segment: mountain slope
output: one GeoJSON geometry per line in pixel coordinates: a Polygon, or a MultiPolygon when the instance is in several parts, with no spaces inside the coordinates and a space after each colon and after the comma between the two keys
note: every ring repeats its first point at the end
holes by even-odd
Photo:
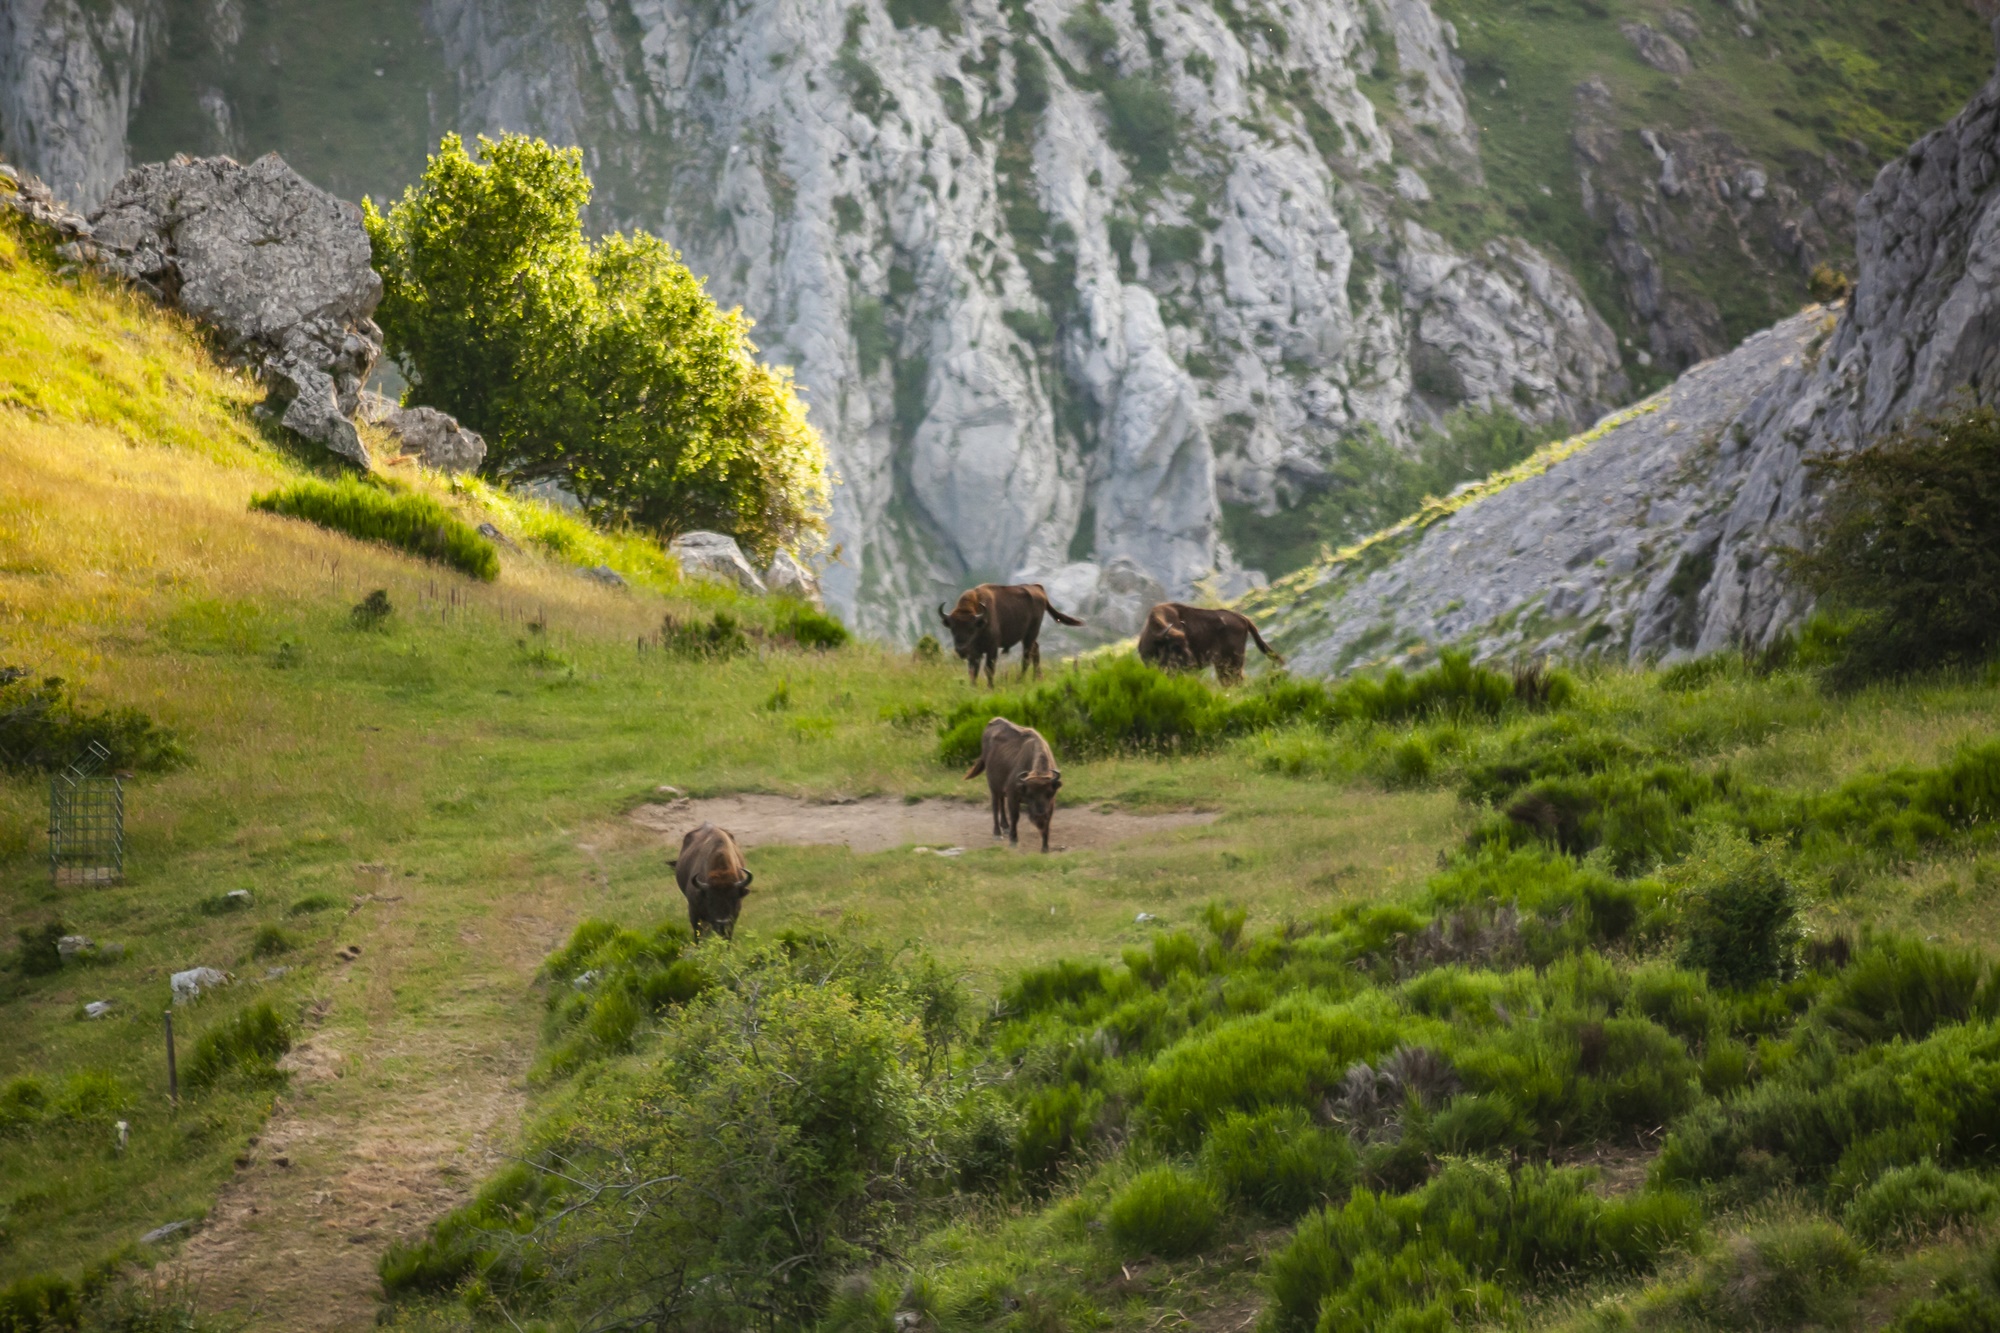
{"type": "Polygon", "coordinates": [[[1560,447],[1511,486],[1501,477],[1249,600],[1247,606],[1281,622],[1280,635],[1308,670],[1337,670],[1384,653],[1468,640],[1483,654],[1555,653],[1632,660],[1767,645],[1805,610],[1776,557],[1816,498],[1805,460],[1820,452],[1855,448],[1906,419],[1992,402],[2000,390],[2000,323],[1990,295],[2000,252],[1993,237],[2000,210],[2000,75],[1956,116],[1884,168],[1857,206],[1859,245],[1854,295],[1838,310],[1809,309],[1686,374],[1627,417],[1560,447]]]}

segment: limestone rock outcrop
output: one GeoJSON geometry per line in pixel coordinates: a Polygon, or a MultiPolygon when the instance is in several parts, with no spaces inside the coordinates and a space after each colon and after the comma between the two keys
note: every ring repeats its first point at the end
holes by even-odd
{"type": "Polygon", "coordinates": [[[398,441],[405,453],[416,457],[423,465],[443,473],[475,472],[488,452],[483,436],[468,429],[447,413],[428,407],[404,408],[381,394],[365,390],[359,395],[358,418],[386,431],[398,441]]]}
{"type": "Polygon", "coordinates": [[[1324,474],[1343,435],[1365,427],[1402,441],[1457,401],[1503,401],[1535,419],[1588,420],[1626,394],[1616,340],[1560,265],[1515,240],[1464,251],[1402,217],[1406,203],[1369,182],[1397,166],[1479,180],[1478,143],[1445,28],[1425,0],[1288,0],[1265,27],[1235,23],[1207,0],[1156,0],[1149,6],[1040,0],[1016,7],[961,0],[913,16],[901,5],[768,0],[728,7],[650,0],[614,21],[601,7],[434,0],[429,11],[469,129],[517,128],[588,146],[607,224],[639,224],[671,237],[718,298],[754,314],[764,355],[794,367],[844,483],[835,492],[826,600],[865,633],[908,640],[927,628],[930,606],[977,582],[1126,560],[1174,596],[1219,577],[1246,586],[1221,531],[1225,504],[1267,513],[1324,474]],[[1379,59],[1401,70],[1386,110],[1358,82],[1379,59]],[[1148,141],[1113,96],[1138,98],[1161,131],[1148,141]]]}
{"type": "Polygon", "coordinates": [[[1482,656],[1659,659],[1769,644],[1810,608],[1783,577],[1777,551],[1797,539],[1799,521],[1819,499],[1805,460],[1823,452],[1853,449],[1910,419],[2000,400],[2000,80],[1997,75],[1956,118],[1886,166],[1857,205],[1858,277],[1845,308],[1810,308],[1685,374],[1666,390],[1566,448],[1570,456],[1424,527],[1412,526],[1341,562],[1310,570],[1246,600],[1302,670],[1327,674],[1455,642],[1470,645],[1482,656]]]}
{"type": "Polygon", "coordinates": [[[371,318],[382,291],[358,208],[308,183],[273,153],[245,166],[227,158],[182,157],[133,169],[118,181],[89,220],[98,263],[214,330],[228,357],[257,368],[270,388],[284,425],[365,466],[369,456],[352,423],[362,384],[380,353],[382,335],[371,318]]]}
{"type": "Polygon", "coordinates": [[[671,541],[669,551],[678,561],[684,575],[733,584],[743,591],[761,595],[769,590],[732,537],[720,533],[698,530],[680,534],[671,541]]]}
{"type": "Polygon", "coordinates": [[[812,570],[790,552],[780,549],[762,575],[762,581],[770,593],[796,598],[817,607],[824,607],[823,596],[819,580],[812,570]]]}

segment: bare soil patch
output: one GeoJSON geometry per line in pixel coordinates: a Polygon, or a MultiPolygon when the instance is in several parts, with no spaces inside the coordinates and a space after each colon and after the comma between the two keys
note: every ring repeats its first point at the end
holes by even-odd
{"type": "MultiPolygon", "coordinates": [[[[686,798],[640,805],[628,814],[633,823],[678,845],[685,833],[707,821],[729,830],[742,845],[844,845],[857,853],[875,853],[906,847],[971,850],[995,844],[988,804],[946,800],[907,802],[902,798],[877,796],[837,802],[814,802],[769,794],[742,794],[708,798],[686,798]]],[[[1100,807],[1064,806],[1059,802],[1051,824],[1051,853],[1117,845],[1163,831],[1211,823],[1220,816],[1214,811],[1136,813],[1100,807]]],[[[1039,850],[1039,835],[1024,827],[1020,850],[1039,850]]]]}

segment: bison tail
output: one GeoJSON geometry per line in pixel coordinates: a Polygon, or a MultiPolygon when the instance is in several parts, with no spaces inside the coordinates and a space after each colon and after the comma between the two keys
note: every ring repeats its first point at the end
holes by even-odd
{"type": "Polygon", "coordinates": [[[1060,624],[1075,627],[1080,627],[1084,625],[1083,621],[1068,615],[1058,610],[1051,605],[1047,605],[1048,613],[1054,621],[1060,624]]]}
{"type": "Polygon", "coordinates": [[[979,775],[985,771],[986,765],[986,757],[982,754],[966,773],[962,780],[968,780],[979,775]]]}
{"type": "Polygon", "coordinates": [[[1263,639],[1254,624],[1249,624],[1249,630],[1250,634],[1256,645],[1264,655],[1276,661],[1282,667],[1285,663],[1283,656],[1272,649],[1263,639]]]}

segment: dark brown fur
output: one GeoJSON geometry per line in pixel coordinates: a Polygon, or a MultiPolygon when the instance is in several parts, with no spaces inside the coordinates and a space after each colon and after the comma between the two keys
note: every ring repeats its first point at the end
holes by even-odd
{"type": "Polygon", "coordinates": [[[685,835],[679,857],[670,863],[675,869],[677,883],[687,900],[690,924],[697,938],[710,929],[731,940],[743,901],[754,877],[745,866],[739,846],[730,832],[705,822],[685,835]]]}
{"type": "Polygon", "coordinates": [[[1138,640],[1137,650],[1141,660],[1165,669],[1198,670],[1213,665],[1219,682],[1232,683],[1243,679],[1248,641],[1253,640],[1262,653],[1282,666],[1284,659],[1267,645],[1250,619],[1232,610],[1194,607],[1176,603],[1159,603],[1153,607],[1138,640]]]}
{"type": "Polygon", "coordinates": [[[938,609],[941,620],[952,635],[956,653],[967,662],[971,683],[977,684],[982,661],[989,686],[993,684],[996,661],[1018,643],[1023,647],[1021,674],[1025,679],[1031,664],[1038,679],[1041,673],[1038,640],[1044,612],[1060,624],[1080,627],[1083,622],[1054,609],[1040,584],[1016,585],[983,584],[962,594],[953,610],[947,613],[941,603],[938,609]]]}
{"type": "Polygon", "coordinates": [[[1048,853],[1051,820],[1061,779],[1048,743],[1036,729],[1019,727],[1007,719],[995,717],[982,732],[982,755],[964,776],[968,780],[984,772],[988,777],[995,837],[1005,833],[1011,843],[1018,843],[1018,821],[1024,805],[1032,822],[1042,835],[1042,852],[1048,853]]]}

